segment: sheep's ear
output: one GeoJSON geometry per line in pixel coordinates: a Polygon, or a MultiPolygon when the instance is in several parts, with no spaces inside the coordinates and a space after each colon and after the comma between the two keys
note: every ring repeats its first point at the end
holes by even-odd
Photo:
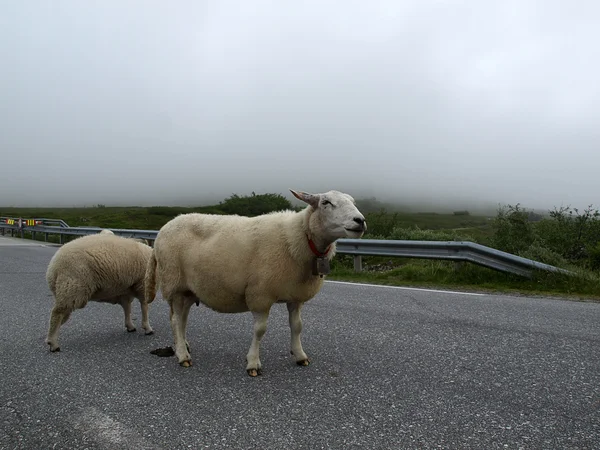
{"type": "Polygon", "coordinates": [[[312,206],[312,207],[316,209],[318,207],[320,199],[320,195],[318,194],[312,194],[300,191],[295,191],[291,189],[290,188],[291,193],[297,198],[302,201],[312,206]]]}

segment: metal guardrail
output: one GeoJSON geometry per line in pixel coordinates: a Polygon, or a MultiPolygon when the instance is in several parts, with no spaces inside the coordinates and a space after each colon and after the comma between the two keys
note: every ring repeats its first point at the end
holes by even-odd
{"type": "MultiPolygon", "coordinates": [[[[15,232],[23,238],[26,231],[31,233],[34,240],[37,233],[44,234],[46,242],[49,234],[55,234],[60,236],[60,244],[64,244],[64,236],[83,236],[98,233],[106,228],[96,227],[68,227],[58,226],[38,225],[32,226],[24,225],[20,228],[16,225],[11,225],[4,223],[0,223],[0,230],[7,230],[11,230],[11,235],[14,236],[15,232]]],[[[151,240],[155,240],[158,230],[144,230],[124,229],[108,228],[118,235],[130,238],[138,238],[151,240]]]]}
{"type": "MultiPolygon", "coordinates": [[[[530,278],[535,270],[546,271],[567,274],[572,273],[567,270],[518,256],[479,244],[467,241],[433,241],[399,240],[351,239],[339,239],[337,246],[337,252],[342,254],[377,256],[448,260],[469,262],[500,271],[511,273],[530,278]]],[[[355,260],[355,271],[359,269],[355,260]]]]}
{"type": "Polygon", "coordinates": [[[69,228],[69,226],[67,223],[60,219],[59,219],[39,218],[41,219],[36,219],[42,221],[44,225],[48,225],[55,224],[61,226],[59,227],[69,228]]]}
{"type": "MultiPolygon", "coordinates": [[[[573,274],[567,270],[518,256],[468,241],[421,241],[399,240],[351,239],[339,239],[337,243],[337,254],[354,255],[354,266],[356,271],[362,271],[362,256],[379,256],[447,260],[468,262],[496,270],[531,278],[535,270],[567,274],[573,274]]],[[[83,236],[100,232],[104,228],[94,227],[75,227],[63,226],[64,221],[51,219],[60,226],[38,225],[30,226],[24,225],[20,228],[15,224],[0,223],[0,232],[4,235],[6,230],[11,230],[11,236],[16,230],[24,239],[24,232],[31,232],[33,240],[38,232],[44,234],[47,242],[49,234],[58,234],[60,238],[60,244],[64,244],[64,236],[83,236]]],[[[108,228],[115,234],[126,237],[146,239],[150,241],[155,241],[158,230],[144,230],[108,228]]]]}

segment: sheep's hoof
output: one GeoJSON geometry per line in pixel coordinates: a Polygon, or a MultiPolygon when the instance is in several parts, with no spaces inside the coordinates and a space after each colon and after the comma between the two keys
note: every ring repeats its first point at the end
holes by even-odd
{"type": "Polygon", "coordinates": [[[247,369],[247,372],[249,376],[254,377],[261,375],[262,375],[262,370],[260,369],[247,369]]]}
{"type": "MultiPolygon", "coordinates": [[[[308,366],[310,363],[309,359],[307,358],[303,360],[296,361],[296,364],[300,366],[308,366]]],[[[289,352],[291,353],[289,354],[294,355],[294,352],[292,351],[289,352]]]]}
{"type": "Polygon", "coordinates": [[[183,367],[187,367],[186,368],[191,366],[192,364],[191,365],[191,360],[185,360],[187,361],[183,361],[179,364],[183,367]]]}
{"type": "Polygon", "coordinates": [[[147,332],[146,330],[145,335],[153,335],[154,333],[154,331],[152,330],[148,331],[147,332]]]}
{"type": "Polygon", "coordinates": [[[136,328],[129,329],[128,327],[127,332],[135,332],[136,330],[136,328]]]}
{"type": "Polygon", "coordinates": [[[59,346],[53,347],[53,343],[51,341],[47,340],[46,339],[46,343],[49,347],[50,352],[58,352],[60,351],[60,347],[59,346]]]}

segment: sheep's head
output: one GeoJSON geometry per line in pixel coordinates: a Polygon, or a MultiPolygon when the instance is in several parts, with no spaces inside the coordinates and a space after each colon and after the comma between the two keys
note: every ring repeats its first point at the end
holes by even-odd
{"type": "Polygon", "coordinates": [[[315,210],[311,219],[317,221],[321,226],[323,232],[327,234],[326,238],[333,240],[340,238],[361,238],[367,229],[367,226],[364,215],[357,209],[354,198],[348,194],[334,190],[329,191],[325,193],[313,194],[300,191],[296,191],[289,189],[295,197],[311,206],[315,210]]]}

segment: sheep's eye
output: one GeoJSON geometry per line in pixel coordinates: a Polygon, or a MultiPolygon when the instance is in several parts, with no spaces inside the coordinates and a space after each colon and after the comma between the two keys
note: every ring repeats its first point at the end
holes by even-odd
{"type": "Polygon", "coordinates": [[[331,202],[328,200],[323,200],[322,203],[323,206],[327,205],[331,205],[333,206],[331,202]]]}

